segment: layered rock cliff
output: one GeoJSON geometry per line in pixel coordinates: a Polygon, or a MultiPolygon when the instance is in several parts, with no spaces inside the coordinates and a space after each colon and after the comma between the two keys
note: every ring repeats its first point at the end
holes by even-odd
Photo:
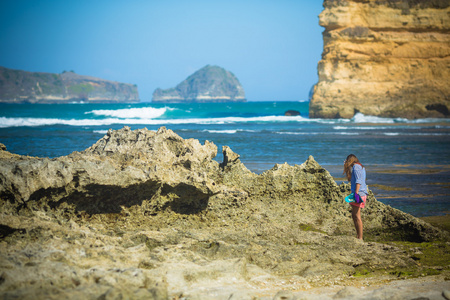
{"type": "Polygon", "coordinates": [[[426,117],[450,117],[450,2],[445,0],[427,0],[423,1],[403,0],[324,0],[324,9],[319,17],[319,24],[325,28],[323,34],[324,48],[321,60],[318,65],[319,82],[315,86],[310,105],[310,117],[331,118],[350,118],[357,112],[369,115],[389,117],[419,118],[426,117]]]}
{"type": "MultiPolygon", "coordinates": [[[[349,192],[349,185],[338,186],[328,172],[311,157],[301,165],[277,165],[260,175],[250,172],[229,147],[223,146],[223,163],[216,162],[217,146],[210,142],[203,144],[194,139],[183,139],[172,131],[162,127],[156,132],[143,129],[132,131],[128,128],[109,132],[95,144],[84,151],[53,159],[21,156],[10,153],[0,143],[0,293],[4,298],[39,299],[57,298],[72,299],[178,299],[256,299],[263,294],[275,294],[279,289],[295,290],[341,283],[348,284],[354,274],[380,274],[382,282],[398,278],[403,270],[415,274],[428,274],[427,260],[418,265],[421,255],[375,241],[399,241],[418,242],[448,239],[448,234],[416,218],[378,202],[371,192],[363,215],[366,237],[373,241],[366,243],[356,240],[349,205],[342,200],[349,192]]],[[[449,248],[444,243],[442,252],[449,248]]]]}
{"type": "Polygon", "coordinates": [[[18,70],[14,70],[0,67],[0,103],[57,103],[80,102],[106,103],[133,102],[140,102],[137,86],[130,84],[115,82],[93,77],[79,75],[72,72],[65,72],[61,74],[34,72],[29,72],[18,70]]]}
{"type": "Polygon", "coordinates": [[[174,88],[167,89],[163,90],[158,88],[154,91],[152,101],[155,102],[225,102],[241,102],[246,101],[244,89],[234,74],[220,67],[207,65],[190,76],[174,88]]]}

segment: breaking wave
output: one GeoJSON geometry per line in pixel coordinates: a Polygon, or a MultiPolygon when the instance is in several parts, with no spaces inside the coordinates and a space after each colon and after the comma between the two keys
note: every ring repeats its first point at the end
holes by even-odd
{"type": "Polygon", "coordinates": [[[45,118],[27,117],[0,117],[0,128],[15,127],[24,127],[61,125],[74,126],[100,126],[117,124],[118,125],[155,125],[188,124],[223,124],[246,123],[278,123],[289,122],[304,123],[335,124],[333,130],[340,130],[357,129],[366,130],[375,129],[373,130],[387,129],[386,126],[377,126],[365,127],[360,123],[375,124],[397,124],[401,123],[406,124],[435,123],[450,123],[450,119],[428,119],[410,120],[399,118],[384,118],[372,116],[368,116],[358,113],[351,119],[311,119],[301,116],[284,116],[276,115],[243,117],[239,116],[215,117],[189,117],[192,111],[168,107],[159,108],[147,107],[142,108],[110,109],[93,110],[83,113],[84,118],[76,119],[45,118]],[[346,126],[352,124],[361,124],[360,126],[346,126]]]}
{"type": "Polygon", "coordinates": [[[169,110],[174,110],[174,108],[170,108],[166,107],[162,108],[145,107],[143,108],[130,108],[126,109],[108,110],[94,110],[84,113],[87,114],[92,114],[98,116],[102,116],[119,118],[130,119],[128,118],[151,119],[158,118],[162,116],[169,110]]]}

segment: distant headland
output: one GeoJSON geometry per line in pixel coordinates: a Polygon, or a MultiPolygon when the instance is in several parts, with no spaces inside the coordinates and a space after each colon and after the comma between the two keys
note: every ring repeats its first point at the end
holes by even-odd
{"type": "Polygon", "coordinates": [[[208,65],[194,73],[174,88],[166,89],[161,89],[159,88],[154,91],[152,102],[172,103],[183,102],[244,102],[246,101],[244,89],[234,74],[220,67],[208,65]]]}
{"type": "Polygon", "coordinates": [[[72,71],[64,72],[60,74],[39,72],[31,72],[9,69],[4,67],[0,67],[0,103],[67,103],[76,102],[99,103],[126,103],[139,102],[139,95],[137,85],[115,82],[89,76],[78,75],[72,71]]]}

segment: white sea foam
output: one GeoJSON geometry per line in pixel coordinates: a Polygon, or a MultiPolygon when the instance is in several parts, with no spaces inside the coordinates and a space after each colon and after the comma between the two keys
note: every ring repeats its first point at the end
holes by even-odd
{"type": "Polygon", "coordinates": [[[175,110],[172,108],[166,107],[162,108],[145,107],[141,108],[133,108],[113,110],[94,110],[84,113],[87,114],[93,114],[99,116],[103,116],[121,118],[127,119],[128,118],[151,119],[157,118],[162,116],[168,110],[175,110]]]}
{"type": "Polygon", "coordinates": [[[234,134],[238,132],[238,130],[202,130],[203,132],[216,133],[234,134]]]}
{"type": "Polygon", "coordinates": [[[388,118],[373,116],[367,115],[367,116],[361,113],[358,113],[354,115],[354,116],[351,120],[352,122],[357,123],[407,123],[409,119],[401,118],[388,118]]]}
{"type": "Polygon", "coordinates": [[[274,133],[277,133],[275,134],[288,135],[311,135],[322,134],[324,133],[316,132],[282,132],[278,131],[274,133]]]}
{"type": "Polygon", "coordinates": [[[0,117],[0,128],[15,127],[27,126],[31,127],[38,126],[64,125],[75,126],[96,126],[116,124],[127,124],[130,122],[125,122],[125,120],[113,119],[82,119],[78,120],[72,119],[68,120],[52,118],[10,118],[0,117]]]}
{"type": "MultiPolygon", "coordinates": [[[[405,118],[388,118],[366,115],[365,115],[361,113],[358,113],[354,115],[354,116],[350,121],[350,122],[355,123],[404,123],[409,124],[432,123],[445,123],[450,122],[450,119],[436,118],[417,119],[413,120],[409,120],[405,118]]],[[[344,119],[342,120],[346,120],[348,119],[344,119]]]]}
{"type": "Polygon", "coordinates": [[[420,132],[409,132],[405,133],[399,132],[391,132],[389,133],[383,133],[384,135],[389,136],[450,136],[450,133],[442,133],[424,132],[426,133],[420,132]]]}
{"type": "Polygon", "coordinates": [[[305,132],[283,132],[277,131],[276,134],[289,135],[330,135],[328,134],[335,135],[359,135],[359,133],[345,132],[305,132]]]}
{"type": "MultiPolygon", "coordinates": [[[[365,115],[361,113],[356,113],[353,118],[349,119],[310,119],[311,121],[319,123],[330,124],[341,124],[364,123],[374,123],[372,124],[381,123],[403,123],[401,122],[407,123],[408,121],[407,119],[397,118],[384,118],[375,116],[365,115]]],[[[343,129],[346,127],[340,126],[339,129],[343,129]]]]}
{"type": "Polygon", "coordinates": [[[389,127],[379,126],[381,127],[374,127],[366,126],[368,127],[362,126],[334,126],[333,129],[336,130],[379,130],[393,128],[393,126],[389,127]]]}
{"type": "Polygon", "coordinates": [[[450,136],[450,133],[406,133],[401,135],[409,135],[413,136],[411,135],[424,136],[450,136]]]}
{"type": "MultiPolygon", "coordinates": [[[[85,113],[100,116],[106,116],[110,118],[98,119],[76,119],[40,118],[14,118],[0,117],[0,128],[27,126],[45,126],[58,125],[81,126],[96,126],[117,124],[130,125],[149,125],[194,124],[218,124],[255,123],[286,122],[309,123],[336,124],[333,128],[336,130],[345,130],[348,128],[337,124],[366,123],[396,123],[400,122],[411,123],[418,123],[418,120],[410,121],[403,119],[382,118],[370,116],[365,116],[359,113],[352,119],[340,119],[336,120],[326,119],[311,119],[300,116],[274,116],[246,117],[201,118],[191,118],[165,119],[159,118],[168,110],[174,110],[170,107],[158,108],[147,108],[134,108],[114,110],[95,110],[85,113]]],[[[386,129],[390,127],[370,127],[356,126],[347,129],[386,129]]],[[[436,119],[421,119],[421,122],[436,122],[436,119]]],[[[450,120],[439,119],[440,122],[450,122],[450,120]]],[[[303,133],[293,133],[297,135],[303,133]]]]}
{"type": "Polygon", "coordinates": [[[107,130],[93,130],[94,133],[103,134],[103,135],[107,133],[109,131],[107,130]]]}
{"type": "Polygon", "coordinates": [[[384,135],[389,136],[397,136],[401,134],[397,132],[391,132],[393,133],[389,132],[385,132],[387,133],[383,133],[384,135]]]}
{"type": "Polygon", "coordinates": [[[351,120],[349,119],[306,119],[310,121],[309,122],[325,124],[346,124],[351,122],[351,120]]]}
{"type": "Polygon", "coordinates": [[[234,134],[238,132],[257,132],[254,130],[244,130],[240,129],[226,130],[213,130],[205,129],[201,131],[204,132],[213,133],[217,133],[222,134],[220,133],[229,134],[234,134]]]}
{"type": "Polygon", "coordinates": [[[429,118],[425,119],[419,119],[408,121],[411,123],[449,123],[450,121],[450,119],[446,118],[429,118]]]}
{"type": "Polygon", "coordinates": [[[40,126],[59,125],[82,126],[96,126],[116,124],[133,125],[155,125],[178,124],[229,124],[236,123],[259,122],[284,122],[288,121],[297,122],[308,122],[308,119],[300,117],[270,116],[264,117],[254,117],[250,118],[238,117],[212,118],[196,118],[174,119],[162,119],[140,118],[118,118],[92,119],[69,119],[71,120],[52,118],[12,118],[0,117],[0,128],[26,126],[40,126]]]}

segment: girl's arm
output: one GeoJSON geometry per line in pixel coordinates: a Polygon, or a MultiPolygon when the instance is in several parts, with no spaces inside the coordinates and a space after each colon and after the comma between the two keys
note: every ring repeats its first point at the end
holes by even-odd
{"type": "Polygon", "coordinates": [[[359,190],[361,186],[361,184],[357,183],[355,189],[355,194],[358,194],[359,192],[359,190]]]}

